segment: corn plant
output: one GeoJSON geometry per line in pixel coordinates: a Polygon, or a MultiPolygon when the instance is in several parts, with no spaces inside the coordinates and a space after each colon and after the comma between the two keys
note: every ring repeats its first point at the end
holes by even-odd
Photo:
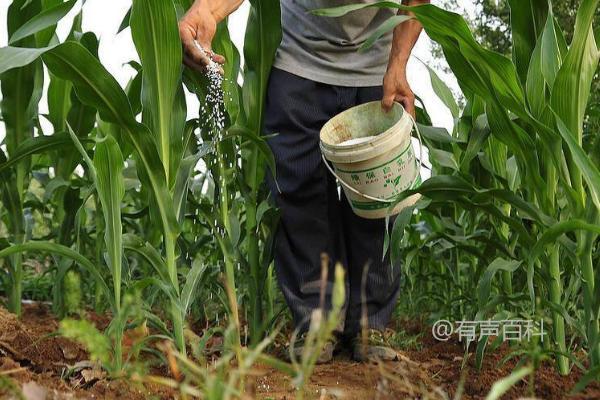
{"type": "MultiPolygon", "coordinates": [[[[250,303],[250,336],[256,345],[274,319],[274,288],[271,262],[276,215],[267,200],[267,192],[261,185],[267,165],[274,171],[273,159],[261,135],[263,107],[269,70],[279,38],[279,5],[253,4],[248,27],[247,62],[244,88],[239,88],[235,79],[240,71],[235,49],[222,23],[215,48],[228,56],[227,74],[230,79],[226,89],[232,96],[225,104],[229,118],[229,127],[221,140],[210,137],[199,147],[193,139],[195,121],[185,121],[185,104],[182,85],[181,48],[177,31],[177,13],[185,10],[189,2],[135,1],[121,28],[130,27],[141,64],[131,63],[138,72],[124,91],[98,61],[96,37],[80,33],[80,19],[76,19],[71,33],[65,43],[53,42],[47,46],[11,46],[1,49],[0,73],[43,62],[52,77],[49,91],[50,119],[56,132],[52,135],[36,137],[19,147],[0,167],[6,171],[31,155],[58,150],[60,164],[47,165],[59,173],[57,177],[67,182],[77,164],[82,164],[88,187],[80,191],[82,202],[63,214],[65,234],[56,240],[30,241],[3,249],[0,257],[34,251],[50,253],[59,258],[57,273],[60,282],[75,261],[96,284],[96,302],[100,305],[105,298],[116,319],[120,318],[123,291],[140,289],[149,292],[149,307],[160,297],[168,299],[174,338],[179,351],[185,351],[184,318],[195,297],[195,290],[206,269],[205,262],[193,263],[189,253],[189,239],[180,233],[188,217],[188,194],[193,170],[199,159],[204,157],[216,186],[212,205],[198,204],[196,216],[215,233],[225,267],[226,285],[232,289],[227,302],[239,339],[240,329],[235,267],[248,269],[250,278],[244,279],[241,292],[250,303]],[[85,242],[78,239],[89,212],[95,219],[95,244],[87,238],[94,261],[85,256],[85,242]],[[125,160],[143,190],[139,193],[124,188],[125,160]],[[131,261],[154,276],[132,276],[131,261]],[[131,214],[122,209],[125,201],[142,211],[131,214]],[[250,173],[242,175],[235,172],[238,162],[250,173]],[[186,272],[185,286],[180,288],[179,280],[181,272],[186,272]],[[75,243],[69,231],[74,226],[78,234],[75,243]],[[87,200],[93,197],[92,212],[87,200]],[[141,112],[141,123],[136,119],[141,112]]],[[[65,2],[60,11],[54,10],[44,18],[44,24],[31,24],[25,33],[43,29],[49,19],[56,23],[69,11],[65,2]]],[[[188,72],[186,84],[202,98],[205,82],[188,72]]],[[[53,193],[61,204],[68,192],[68,182],[62,191],[53,193]]],[[[149,313],[148,316],[164,330],[165,326],[149,313]]],[[[54,293],[61,292],[59,283],[54,293]]]]}
{"type": "MultiPolygon", "coordinates": [[[[40,61],[3,73],[0,77],[1,88],[3,96],[1,107],[2,115],[6,129],[6,150],[8,155],[1,151],[0,161],[4,162],[16,152],[19,145],[32,137],[37,123],[37,104],[41,98],[43,83],[42,65],[40,61]]],[[[24,193],[28,186],[31,160],[26,158],[12,168],[2,173],[2,202],[9,212],[5,214],[5,222],[15,243],[21,243],[25,240],[24,193]]],[[[8,35],[17,46],[46,46],[52,37],[53,29],[38,30],[36,35],[25,35],[21,34],[42,10],[42,2],[14,1],[8,9],[8,35]]],[[[6,272],[2,274],[2,281],[8,294],[8,309],[19,315],[21,311],[21,288],[23,272],[22,259],[20,255],[15,255],[5,261],[6,272]]]]}
{"type": "MultiPolygon", "coordinates": [[[[592,22],[599,1],[582,1],[578,12],[573,42],[568,46],[552,15],[551,2],[510,2],[513,39],[513,56],[511,60],[478,45],[461,16],[429,5],[410,8],[432,39],[440,44],[469,104],[465,113],[475,128],[467,140],[467,149],[463,151],[455,142],[460,139],[461,128],[445,141],[454,152],[432,152],[443,167],[452,171],[452,175],[439,175],[426,182],[419,191],[437,202],[448,201],[482,211],[496,228],[492,230],[509,255],[526,262],[496,260],[488,265],[479,282],[480,316],[501,304],[490,298],[490,282],[496,271],[501,271],[501,285],[506,296],[513,295],[513,275],[522,269],[527,273],[520,293],[529,293],[531,312],[540,306],[552,315],[553,350],[559,372],[565,375],[569,370],[569,352],[566,341],[565,319],[586,341],[591,367],[595,368],[599,363],[598,314],[598,299],[593,261],[599,229],[598,222],[600,175],[592,153],[582,148],[584,119],[592,79],[596,71],[600,55],[595,40],[592,22]],[[473,157],[482,151],[486,177],[483,181],[469,174],[473,157]],[[579,302],[583,298],[583,312],[574,321],[565,307],[570,301],[579,302]]],[[[334,16],[365,7],[391,7],[410,10],[385,1],[373,5],[349,6],[316,12],[323,15],[334,16]]],[[[460,256],[455,254],[456,271],[460,271],[460,256]]],[[[454,221],[460,221],[459,214],[454,213],[454,221]]],[[[401,224],[394,230],[398,232],[405,227],[401,224]]]]}
{"type": "MultiPolygon", "coordinates": [[[[252,1],[244,46],[245,62],[242,88],[238,87],[237,78],[240,73],[239,53],[229,38],[226,20],[219,25],[213,45],[214,50],[226,57],[224,90],[225,94],[223,107],[229,118],[223,133],[217,138],[211,136],[214,131],[200,124],[201,136],[204,141],[216,141],[214,154],[206,159],[214,189],[207,204],[199,209],[211,225],[223,254],[227,285],[235,288],[235,266],[243,267],[242,280],[242,289],[247,289],[247,308],[250,340],[254,344],[258,344],[275,315],[272,291],[264,288],[272,287],[273,277],[270,273],[273,248],[273,236],[277,218],[268,199],[268,193],[262,183],[266,173],[274,173],[274,158],[262,136],[262,123],[264,116],[264,102],[270,70],[281,35],[278,1],[252,1]]],[[[187,85],[204,104],[205,84],[201,78],[189,71],[187,75],[187,85]]],[[[231,313],[234,320],[239,320],[239,310],[232,308],[231,313]]],[[[182,8],[187,9],[192,3],[182,1],[182,8]]],[[[229,299],[230,308],[234,303],[233,299],[229,299]]]]}
{"type": "MultiPolygon", "coordinates": [[[[107,235],[109,267],[112,273],[113,289],[110,295],[113,310],[119,311],[121,277],[120,262],[125,247],[148,260],[159,273],[158,278],[149,278],[144,284],[156,284],[170,300],[174,339],[179,349],[185,350],[183,333],[184,305],[190,302],[183,301],[178,279],[176,241],[180,230],[177,219],[186,185],[176,185],[178,174],[185,179],[193,165],[183,162],[185,137],[185,106],[181,84],[181,49],[178,35],[175,9],[172,3],[156,1],[150,2],[135,1],[130,18],[135,43],[142,61],[142,123],[138,122],[128,97],[114,79],[85,47],[74,41],[42,47],[7,47],[2,49],[2,72],[25,66],[41,57],[52,74],[71,83],[82,102],[96,109],[101,119],[119,128],[119,136],[109,140],[113,149],[131,149],[138,166],[137,171],[143,184],[151,194],[148,200],[151,218],[156,221],[161,230],[163,255],[157,256],[158,250],[149,248],[133,238],[121,243],[117,213],[107,212],[107,205],[115,209],[121,206],[119,200],[100,193],[100,203],[111,202],[103,205],[107,235]]],[[[43,247],[81,261],[81,257],[67,247],[53,243],[31,243],[18,247],[14,246],[5,250],[10,254],[43,247]]],[[[202,265],[189,271],[187,284],[196,285],[202,265]]],[[[94,266],[87,259],[85,266],[94,266]]],[[[192,289],[185,294],[192,296],[192,289]]],[[[96,270],[95,275],[102,279],[96,270]]]]}

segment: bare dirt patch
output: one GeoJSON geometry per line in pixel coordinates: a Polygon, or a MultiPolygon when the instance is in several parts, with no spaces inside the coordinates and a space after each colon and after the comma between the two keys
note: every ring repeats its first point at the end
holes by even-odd
{"type": "MultiPolygon", "coordinates": [[[[473,356],[466,363],[466,369],[461,371],[464,354],[462,346],[459,342],[438,342],[432,338],[428,327],[418,323],[405,324],[405,330],[411,334],[422,333],[421,350],[399,351],[400,361],[377,364],[363,364],[352,361],[347,352],[340,353],[332,363],[316,367],[306,386],[305,399],[430,399],[453,398],[463,378],[463,399],[481,399],[486,396],[494,382],[510,374],[516,365],[516,360],[501,365],[501,361],[511,350],[506,346],[486,355],[482,372],[475,371],[473,356]]],[[[150,385],[136,385],[126,380],[109,380],[102,376],[88,381],[79,373],[67,377],[64,373],[75,365],[87,363],[87,353],[79,344],[55,335],[59,324],[46,305],[27,305],[20,320],[0,307],[0,399],[11,398],[11,390],[17,388],[36,399],[172,399],[176,394],[166,388],[150,385]]],[[[537,371],[534,384],[536,397],[542,399],[600,399],[600,383],[594,382],[583,392],[573,397],[567,395],[582,376],[577,369],[568,377],[559,376],[548,362],[537,371]]],[[[294,383],[289,376],[266,366],[256,366],[247,382],[249,398],[287,400],[296,398],[294,383]]],[[[504,398],[511,399],[530,397],[529,382],[525,380],[510,391],[504,398]]],[[[101,327],[106,326],[107,317],[90,314],[86,317],[101,327]]],[[[168,371],[164,370],[152,372],[167,375],[168,371]]]]}

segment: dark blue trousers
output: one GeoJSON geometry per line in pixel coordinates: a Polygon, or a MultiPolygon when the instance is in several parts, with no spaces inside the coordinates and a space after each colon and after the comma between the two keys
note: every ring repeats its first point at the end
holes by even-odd
{"type": "Polygon", "coordinates": [[[388,257],[382,259],[386,220],[368,220],[356,216],[323,163],[319,146],[319,131],[330,118],[351,107],[367,102],[382,99],[382,87],[339,87],[312,81],[274,68],[270,77],[266,102],[265,130],[267,134],[277,134],[268,140],[276,161],[276,176],[280,191],[276,188],[272,179],[268,177],[271,190],[281,214],[281,220],[276,236],[275,268],[279,284],[293,316],[296,327],[301,331],[306,330],[310,321],[311,311],[319,306],[321,266],[320,256],[324,251],[331,259],[326,299],[330,300],[334,263],[340,261],[346,268],[347,272],[344,334],[354,336],[360,329],[361,309],[361,279],[364,268],[368,265],[365,289],[369,328],[384,329],[388,323],[399,293],[400,268],[391,266],[388,257]]]}

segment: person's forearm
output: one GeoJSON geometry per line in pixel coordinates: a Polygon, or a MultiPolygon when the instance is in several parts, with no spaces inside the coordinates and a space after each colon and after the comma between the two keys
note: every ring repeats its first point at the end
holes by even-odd
{"type": "MultiPolygon", "coordinates": [[[[406,66],[411,53],[419,37],[422,30],[422,25],[415,19],[411,19],[411,20],[404,22],[394,29],[393,42],[390,58],[390,63],[406,66]]],[[[403,0],[403,5],[414,6],[425,4],[429,4],[431,0],[403,0]]],[[[399,15],[413,15],[413,14],[400,9],[399,15]]]]}
{"type": "Polygon", "coordinates": [[[243,0],[196,0],[192,6],[190,10],[192,12],[197,10],[208,9],[216,20],[218,23],[224,19],[238,8],[243,2],[243,0]]]}

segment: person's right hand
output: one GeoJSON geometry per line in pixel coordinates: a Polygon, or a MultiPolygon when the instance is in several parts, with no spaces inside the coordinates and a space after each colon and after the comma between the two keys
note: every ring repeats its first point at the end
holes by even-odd
{"type": "Polygon", "coordinates": [[[211,44],[217,29],[217,21],[210,11],[204,7],[192,7],[179,22],[179,31],[184,50],[184,56],[183,60],[186,65],[191,68],[204,73],[211,60],[220,64],[224,64],[225,60],[223,56],[213,53],[211,49],[211,44]],[[196,41],[206,51],[204,52],[196,46],[196,41]]]}

